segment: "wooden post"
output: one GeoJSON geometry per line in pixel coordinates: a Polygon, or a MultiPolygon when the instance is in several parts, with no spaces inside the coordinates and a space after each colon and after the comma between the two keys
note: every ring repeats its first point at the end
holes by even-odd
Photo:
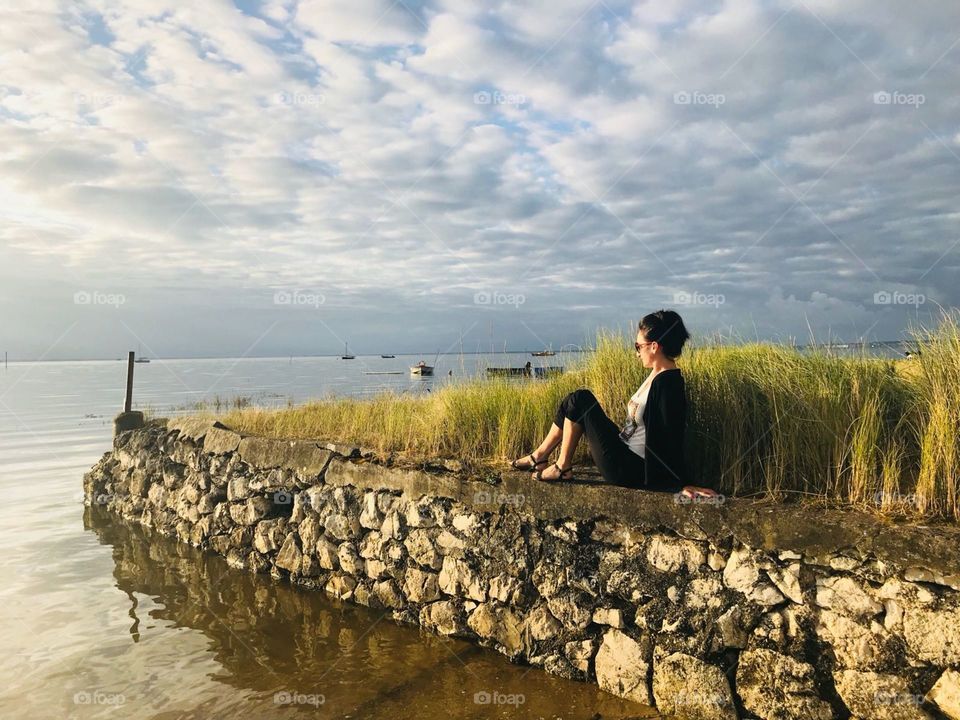
{"type": "Polygon", "coordinates": [[[124,406],[124,410],[114,418],[114,432],[115,438],[122,432],[143,427],[144,423],[144,416],[142,412],[132,410],[133,377],[135,357],[135,353],[131,350],[128,354],[126,390],[124,406]]]}
{"type": "Polygon", "coordinates": [[[124,407],[124,412],[127,413],[131,412],[132,408],[133,376],[134,370],[135,354],[133,350],[128,352],[127,374],[126,389],[124,407]]]}

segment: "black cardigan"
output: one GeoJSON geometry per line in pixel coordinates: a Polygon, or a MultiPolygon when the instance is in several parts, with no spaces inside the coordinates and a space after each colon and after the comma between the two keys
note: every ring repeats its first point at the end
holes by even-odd
{"type": "Polygon", "coordinates": [[[683,448],[686,414],[685,382],[679,368],[659,372],[652,380],[642,417],[645,427],[645,483],[648,490],[679,491],[685,483],[685,473],[683,448]]]}

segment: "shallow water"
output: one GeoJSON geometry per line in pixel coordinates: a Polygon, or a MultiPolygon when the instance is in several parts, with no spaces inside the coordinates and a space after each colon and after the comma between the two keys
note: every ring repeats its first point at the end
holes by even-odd
{"type": "MultiPolygon", "coordinates": [[[[498,653],[394,623],[377,611],[335,601],[323,594],[226,568],[223,559],[119,523],[82,504],[82,475],[111,444],[111,418],[122,402],[124,362],[15,363],[0,373],[0,536],[4,549],[0,557],[0,717],[230,718],[234,717],[473,718],[613,718],[653,716],[649,710],[606,694],[592,685],[555,678],[539,670],[511,664],[498,653]]],[[[393,381],[406,391],[418,392],[451,380],[441,374],[431,382],[391,376],[363,376],[363,366],[344,367],[338,358],[302,360],[176,360],[136,366],[136,405],[148,404],[163,415],[203,398],[243,395],[273,399],[278,405],[328,393],[372,393],[393,381]]],[[[466,356],[478,367],[526,362],[500,356],[466,356]]],[[[370,368],[389,363],[405,368],[411,358],[365,359],[370,368]]],[[[449,357],[449,366],[460,369],[460,357],[449,357]]]]}

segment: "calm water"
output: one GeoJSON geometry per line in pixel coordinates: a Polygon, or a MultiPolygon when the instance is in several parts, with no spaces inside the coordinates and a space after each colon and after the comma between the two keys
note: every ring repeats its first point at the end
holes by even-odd
{"type": "MultiPolygon", "coordinates": [[[[378,611],[336,602],[326,596],[229,569],[221,559],[112,521],[82,506],[81,476],[111,444],[111,419],[123,401],[124,362],[17,363],[0,372],[0,533],[0,717],[63,718],[351,717],[356,718],[574,718],[642,716],[644,709],[599,691],[595,686],[554,678],[539,670],[512,665],[495,652],[395,624],[378,611]],[[476,704],[475,694],[485,693],[524,704],[476,704]]],[[[338,360],[334,358],[154,361],[136,366],[135,405],[165,415],[204,400],[245,396],[261,404],[284,404],[327,394],[368,394],[388,387],[414,393],[467,376],[487,366],[523,365],[529,355],[498,355],[440,357],[435,379],[411,380],[405,368],[420,358],[338,360]],[[398,377],[363,372],[402,369],[398,377]]],[[[534,364],[570,364],[571,356],[533,359],[534,364]]]]}

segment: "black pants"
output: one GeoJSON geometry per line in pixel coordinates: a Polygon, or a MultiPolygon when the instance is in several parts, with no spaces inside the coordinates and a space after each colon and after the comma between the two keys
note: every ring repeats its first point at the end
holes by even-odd
{"type": "Polygon", "coordinates": [[[562,430],[565,418],[581,426],[592,457],[605,481],[615,485],[643,489],[674,492],[675,488],[650,487],[646,485],[645,459],[633,452],[619,437],[620,427],[607,416],[591,391],[586,389],[578,389],[565,397],[560,403],[553,423],[562,430]]]}

